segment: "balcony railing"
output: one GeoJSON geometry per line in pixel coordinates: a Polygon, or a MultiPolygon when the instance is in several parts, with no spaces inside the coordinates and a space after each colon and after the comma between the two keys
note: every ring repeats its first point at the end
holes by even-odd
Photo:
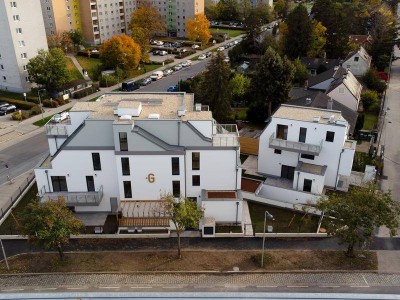
{"type": "Polygon", "coordinates": [[[289,151],[300,153],[315,155],[319,155],[322,149],[322,145],[323,141],[322,139],[319,145],[291,141],[280,139],[275,137],[275,133],[273,133],[270,137],[269,141],[269,145],[271,148],[289,151]]]}
{"type": "Polygon", "coordinates": [[[103,198],[103,187],[102,186],[96,191],[90,192],[86,191],[82,192],[49,192],[45,191],[45,187],[42,187],[38,195],[41,196],[41,201],[56,200],[60,198],[64,198],[67,206],[98,206],[103,198]]]}
{"type": "Polygon", "coordinates": [[[63,136],[68,135],[67,130],[67,126],[63,124],[48,124],[45,126],[46,130],[46,134],[49,135],[59,135],[63,136]]]}
{"type": "Polygon", "coordinates": [[[213,146],[230,147],[235,147],[239,146],[239,138],[238,140],[239,135],[238,131],[237,126],[236,124],[215,124],[214,127],[212,140],[213,146]]]}

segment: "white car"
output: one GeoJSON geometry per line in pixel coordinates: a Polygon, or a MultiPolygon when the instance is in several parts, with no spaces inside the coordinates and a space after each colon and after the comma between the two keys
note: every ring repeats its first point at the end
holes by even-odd
{"type": "Polygon", "coordinates": [[[191,60],[188,60],[182,63],[182,67],[187,67],[191,66],[191,60]]]}
{"type": "Polygon", "coordinates": [[[167,76],[173,73],[173,70],[171,69],[167,69],[163,71],[163,75],[166,76],[167,76]]]}
{"type": "Polygon", "coordinates": [[[192,44],[192,49],[196,49],[200,48],[200,46],[196,44],[194,44],[193,46],[192,44]]]}
{"type": "Polygon", "coordinates": [[[173,70],[174,68],[174,71],[178,71],[182,69],[182,65],[180,64],[176,64],[178,65],[174,66],[173,70]]]}
{"type": "Polygon", "coordinates": [[[163,50],[159,52],[160,57],[161,56],[164,56],[168,54],[168,52],[163,50]]]}
{"type": "Polygon", "coordinates": [[[229,57],[225,57],[224,62],[229,63],[230,62],[230,58],[229,57]]]}
{"type": "Polygon", "coordinates": [[[206,59],[206,55],[204,54],[203,54],[199,56],[198,59],[198,60],[202,60],[206,59]]]}
{"type": "Polygon", "coordinates": [[[69,118],[69,113],[67,112],[62,112],[58,114],[55,114],[53,117],[53,122],[55,123],[59,123],[69,118]]]}
{"type": "Polygon", "coordinates": [[[159,46],[163,46],[164,43],[161,41],[157,41],[156,45],[159,46]]]}
{"type": "Polygon", "coordinates": [[[222,47],[218,47],[217,50],[219,52],[226,50],[225,49],[225,48],[221,46],[222,47]]]}

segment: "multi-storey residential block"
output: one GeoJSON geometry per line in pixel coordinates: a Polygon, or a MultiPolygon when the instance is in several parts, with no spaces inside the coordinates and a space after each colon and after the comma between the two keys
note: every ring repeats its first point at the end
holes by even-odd
{"type": "Polygon", "coordinates": [[[82,30],[81,21],[80,11],[79,0],[40,0],[41,2],[43,18],[46,31],[46,35],[52,35],[58,32],[59,33],[66,31],[75,30],[82,30]]]}
{"type": "Polygon", "coordinates": [[[193,103],[193,95],[182,93],[110,93],[103,96],[100,101],[77,103],[70,112],[70,120],[66,123],[46,125],[50,153],[52,157],[50,165],[35,170],[39,194],[45,199],[54,199],[63,195],[68,205],[78,213],[93,212],[119,213],[119,228],[155,226],[159,227],[168,226],[165,220],[154,218],[155,206],[165,193],[170,193],[177,197],[183,195],[205,207],[205,218],[214,218],[217,223],[240,223],[242,218],[241,181],[241,171],[237,125],[221,125],[216,122],[207,107],[193,103]]]}
{"type": "Polygon", "coordinates": [[[272,117],[271,121],[260,136],[258,164],[258,172],[268,177],[257,191],[258,195],[269,199],[298,204],[304,204],[309,201],[314,202],[324,193],[326,188],[340,189],[345,185],[346,179],[351,173],[356,141],[348,141],[349,124],[342,116],[340,111],[287,105],[282,105],[272,117]]]}
{"type": "Polygon", "coordinates": [[[37,55],[39,50],[43,49],[47,50],[47,43],[40,3],[40,0],[36,0],[24,1],[20,0],[12,1],[0,0],[0,90],[6,90],[14,92],[25,92],[29,90],[31,86],[29,82],[26,67],[29,60],[37,55]]]}

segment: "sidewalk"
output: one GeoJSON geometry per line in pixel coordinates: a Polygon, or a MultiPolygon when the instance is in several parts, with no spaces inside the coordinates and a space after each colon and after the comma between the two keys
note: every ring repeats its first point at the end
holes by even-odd
{"type": "Polygon", "coordinates": [[[78,70],[78,71],[82,73],[82,77],[83,76],[85,80],[90,80],[91,82],[91,78],[87,75],[87,72],[85,73],[82,72],[83,68],[75,57],[74,55],[67,55],[67,57],[69,57],[75,66],[78,70]]]}

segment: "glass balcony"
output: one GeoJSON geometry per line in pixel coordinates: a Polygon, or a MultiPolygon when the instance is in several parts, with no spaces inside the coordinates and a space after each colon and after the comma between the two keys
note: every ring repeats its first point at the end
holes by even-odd
{"type": "Polygon", "coordinates": [[[270,148],[288,151],[306,154],[314,155],[318,156],[322,149],[322,145],[323,141],[322,139],[319,145],[298,142],[281,139],[275,137],[275,133],[273,133],[270,137],[269,144],[270,148]]]}
{"type": "Polygon", "coordinates": [[[103,187],[101,186],[97,191],[87,192],[89,191],[77,192],[67,192],[69,191],[61,192],[46,192],[43,186],[39,194],[40,198],[41,196],[41,201],[56,200],[62,197],[65,201],[67,206],[98,206],[102,200],[103,194],[103,187]]]}

